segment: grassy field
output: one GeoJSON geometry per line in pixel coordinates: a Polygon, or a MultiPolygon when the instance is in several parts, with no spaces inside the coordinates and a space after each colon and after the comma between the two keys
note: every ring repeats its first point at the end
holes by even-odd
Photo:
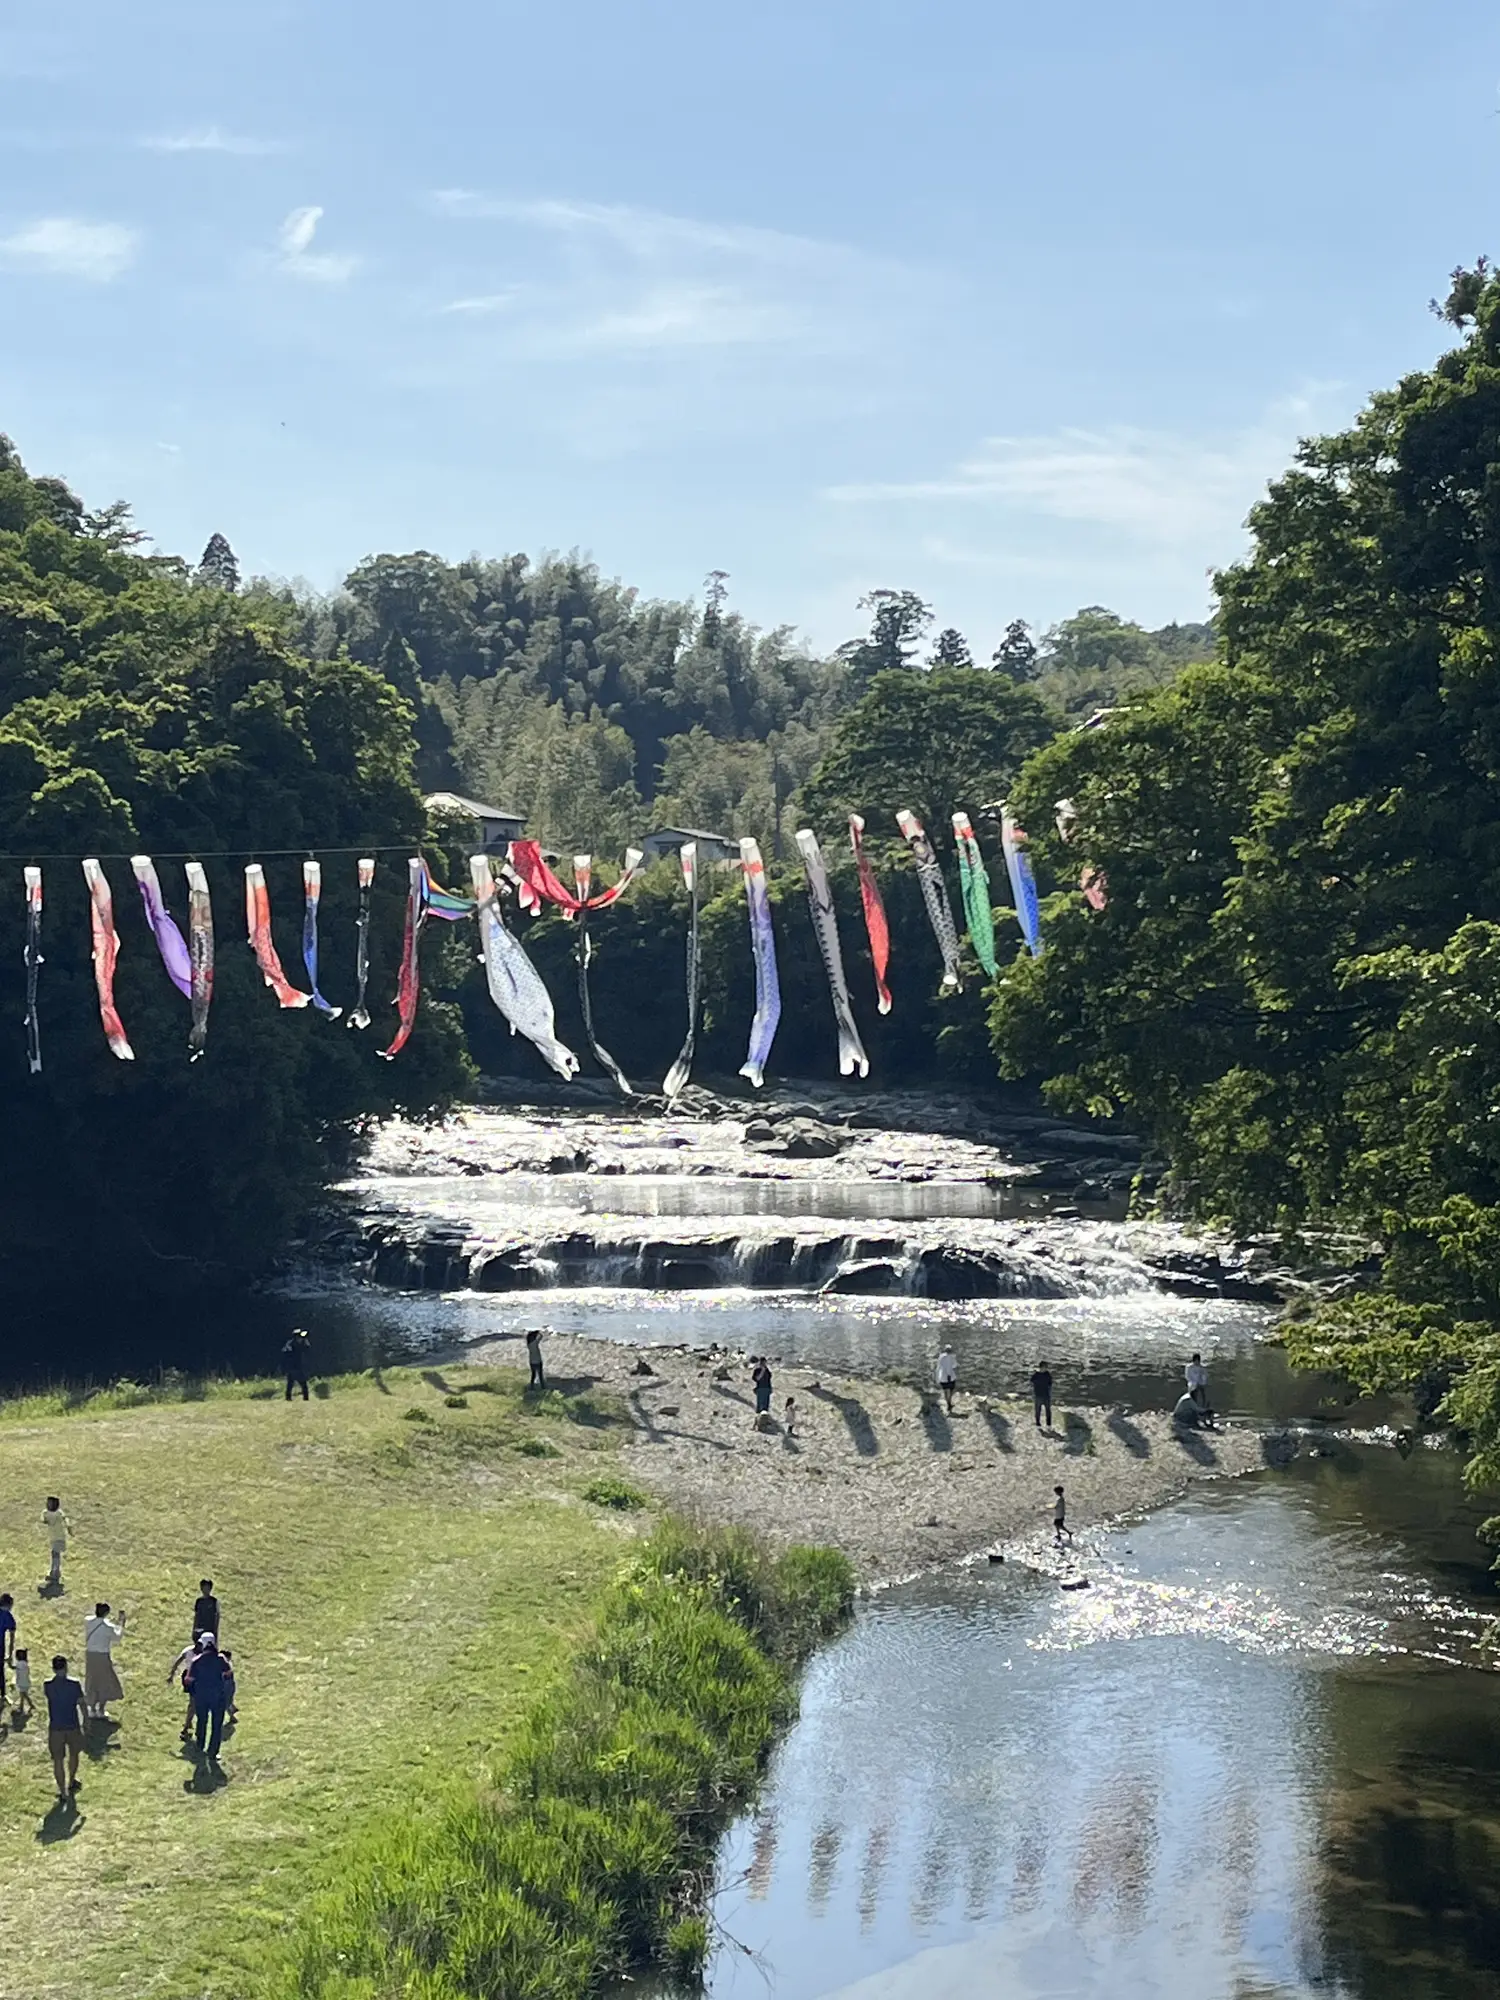
{"type": "Polygon", "coordinates": [[[527,1399],[517,1372],[446,1368],[339,1379],[289,1406],[267,1384],[223,1384],[161,1402],[118,1393],[75,1407],[44,1397],[0,1409],[0,1588],[10,1589],[38,1688],[55,1650],[82,1662],[82,1621],[97,1596],[128,1612],[118,1729],[91,1739],[76,1813],[56,1809],[43,1718],[0,1735],[0,1995],[5,2000],[62,2000],[62,1995],[241,1996],[277,1958],[294,1916],[331,1880],[366,1825],[393,1805],[429,1812],[502,1756],[521,1711],[587,1617],[644,1516],[583,1501],[584,1488],[614,1467],[614,1418],[586,1394],[527,1399]],[[240,1724],[221,1752],[227,1783],[207,1790],[178,1742],[184,1702],[165,1670],[186,1637],[199,1576],[213,1576],[239,1678],[240,1724]],[[48,1563],[39,1516],[47,1493],[60,1493],[74,1530],[61,1598],[38,1593],[48,1563]]]}

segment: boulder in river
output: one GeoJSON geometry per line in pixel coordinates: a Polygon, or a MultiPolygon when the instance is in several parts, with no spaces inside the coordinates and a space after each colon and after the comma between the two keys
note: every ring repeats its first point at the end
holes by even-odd
{"type": "Polygon", "coordinates": [[[923,1291],[930,1300],[953,1301],[974,1298],[993,1298],[1001,1295],[1000,1275],[990,1261],[976,1254],[949,1245],[923,1251],[918,1261],[923,1291]]]}
{"type": "Polygon", "coordinates": [[[502,1252],[485,1260],[471,1274],[470,1283],[476,1289],[489,1292],[523,1291],[541,1288],[549,1282],[548,1274],[539,1269],[531,1258],[514,1252],[502,1252]]]}
{"type": "Polygon", "coordinates": [[[867,1296],[886,1296],[903,1290],[904,1271],[886,1259],[869,1259],[844,1266],[825,1282],[821,1289],[824,1294],[867,1296]]]}

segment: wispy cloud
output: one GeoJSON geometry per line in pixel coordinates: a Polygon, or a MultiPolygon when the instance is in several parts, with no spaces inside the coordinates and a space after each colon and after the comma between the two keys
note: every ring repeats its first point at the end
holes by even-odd
{"type": "Polygon", "coordinates": [[[767,228],[702,220],[632,206],[560,199],[527,199],[447,188],[432,196],[436,212],[453,220],[504,225],[501,240],[514,268],[525,268],[526,281],[456,299],[444,309],[452,313],[510,313],[521,333],[531,328],[553,356],[798,343],[808,347],[857,343],[868,322],[860,307],[896,267],[846,246],[767,228]]]}
{"type": "Polygon", "coordinates": [[[356,255],[317,252],[312,247],[324,211],[321,206],[309,205],[293,209],[284,220],[278,233],[278,267],[284,272],[310,281],[333,284],[346,282],[359,267],[360,260],[356,255]]]}
{"type": "Polygon", "coordinates": [[[94,223],[67,217],[49,217],[36,221],[0,239],[0,260],[14,268],[102,283],[118,278],[133,262],[140,238],[137,231],[115,223],[94,223]]]}
{"type": "Polygon", "coordinates": [[[848,505],[913,507],[928,513],[985,508],[1112,532],[1139,542],[1169,547],[1237,531],[1268,480],[1281,468],[1313,413],[1317,392],[1278,404],[1259,424],[1222,438],[1199,438],[1121,427],[1099,430],[1063,429],[1047,435],[990,437],[948,472],[929,479],[837,485],[826,490],[826,499],[848,505]]]}
{"type": "Polygon", "coordinates": [[[216,125],[188,129],[180,133],[155,135],[142,138],[138,143],[144,149],[169,154],[214,153],[247,157],[271,156],[289,151],[288,142],[226,132],[216,125]]]}

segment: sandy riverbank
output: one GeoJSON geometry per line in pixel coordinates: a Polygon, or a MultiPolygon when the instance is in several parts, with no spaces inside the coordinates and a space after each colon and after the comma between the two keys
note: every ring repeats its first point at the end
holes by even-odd
{"type": "MultiPolygon", "coordinates": [[[[1167,1416],[1056,1404],[1052,1431],[1037,1430],[1029,1402],[960,1394],[951,1419],[933,1394],[796,1366],[775,1369],[774,1432],[755,1432],[748,1364],[739,1358],[548,1334],[543,1347],[549,1380],[568,1390],[597,1386],[623,1399],[635,1432],[627,1470],[638,1484],[678,1507],[715,1520],[742,1523],[774,1544],[823,1541],[843,1549],[871,1584],[1049,1527],[1054,1483],[1064,1482],[1074,1531],[1164,1502],[1194,1480],[1243,1474],[1265,1464],[1267,1441],[1259,1431],[1235,1426],[1209,1434],[1179,1433],[1167,1416]],[[786,1396],[796,1399],[795,1435],[786,1435],[781,1418],[786,1396]],[[654,1372],[635,1373],[643,1359],[654,1372]]],[[[518,1336],[484,1342],[466,1352],[476,1362],[504,1366],[524,1359],[518,1336]]]]}

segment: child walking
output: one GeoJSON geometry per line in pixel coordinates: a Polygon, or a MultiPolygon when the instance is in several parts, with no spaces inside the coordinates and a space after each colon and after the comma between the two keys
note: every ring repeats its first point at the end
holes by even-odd
{"type": "Polygon", "coordinates": [[[1066,1522],[1066,1509],[1064,1486],[1058,1483],[1054,1488],[1055,1496],[1053,1514],[1054,1536],[1056,1545],[1062,1547],[1065,1538],[1070,1546],[1074,1537],[1066,1522]]]}
{"type": "Polygon", "coordinates": [[[42,1520],[50,1551],[50,1569],[47,1581],[50,1585],[62,1586],[61,1568],[69,1537],[69,1524],[57,1496],[48,1496],[42,1520]]]}
{"type": "Polygon", "coordinates": [[[16,1699],[12,1719],[20,1720],[31,1715],[33,1708],[31,1691],[32,1681],[27,1647],[16,1648],[13,1663],[16,1699]]]}

